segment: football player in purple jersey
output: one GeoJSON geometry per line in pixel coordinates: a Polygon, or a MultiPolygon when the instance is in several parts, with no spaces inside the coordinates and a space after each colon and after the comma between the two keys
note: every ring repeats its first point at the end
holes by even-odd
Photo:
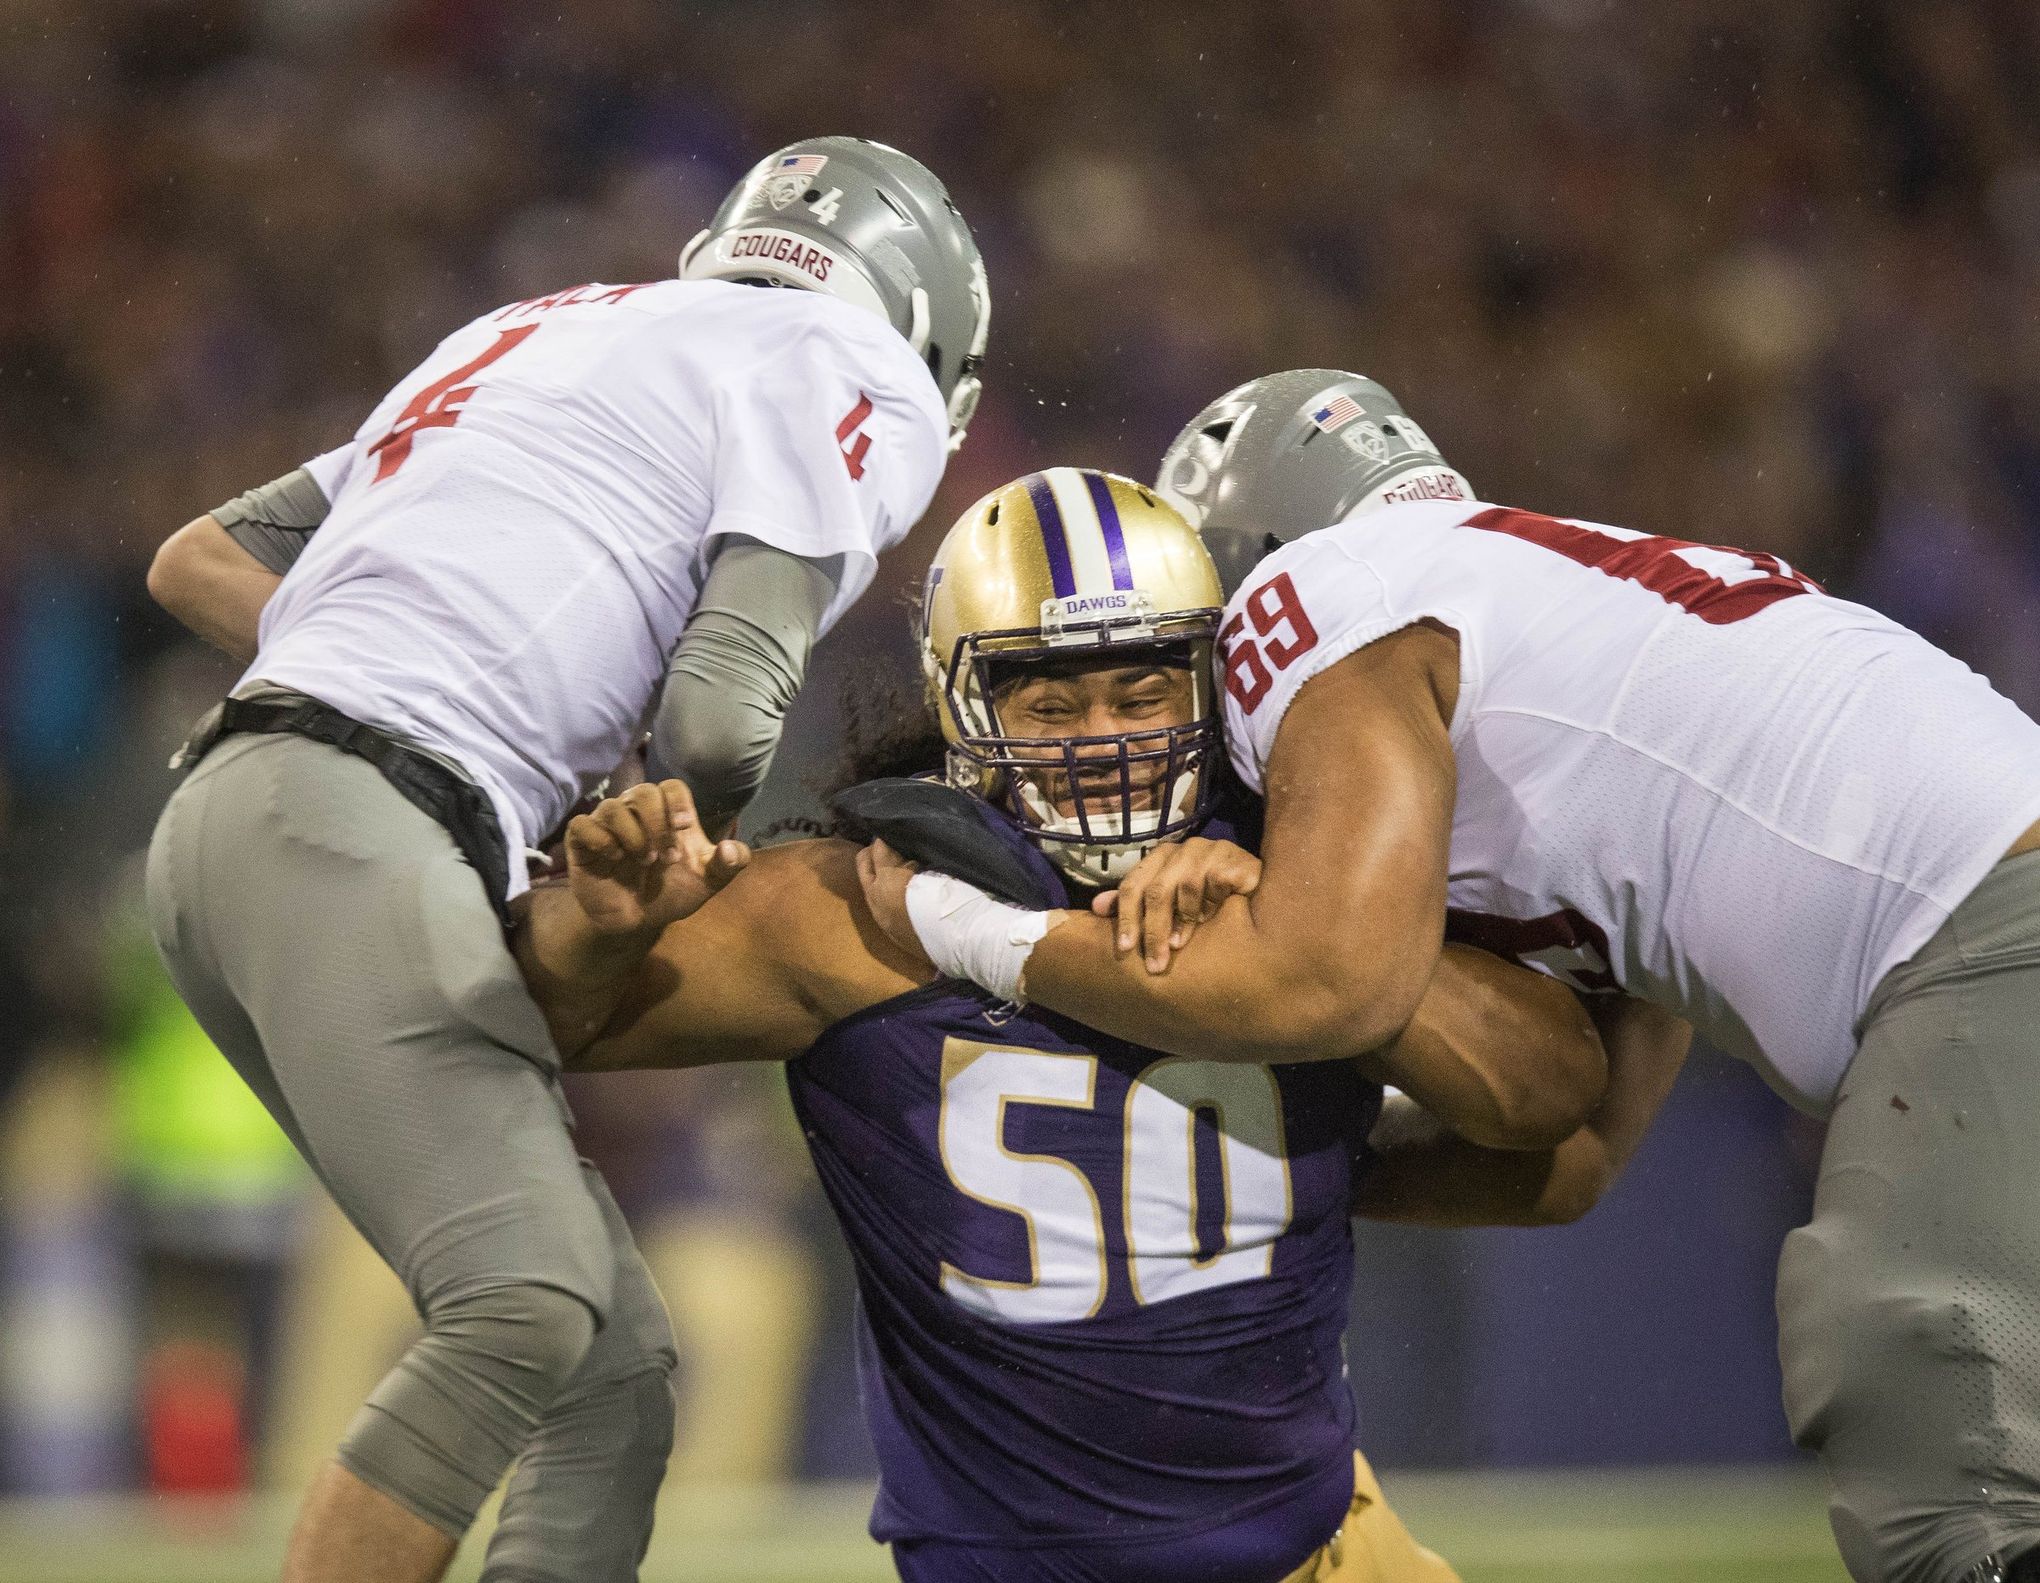
{"type": "MultiPolygon", "coordinates": [[[[1388,1075],[1476,1133],[1519,1131],[1543,1143],[1571,1134],[1602,1088],[1605,1054],[1570,991],[1480,951],[1450,948],[1408,1031],[1372,1068],[1341,1060],[1276,1068],[1172,1058],[932,970],[889,942],[863,908],[856,842],[812,839],[750,853],[708,840],[680,782],[637,786],[569,826],[566,875],[536,892],[518,954],[566,1058],[583,1071],[780,1059],[818,1171],[856,1262],[865,1404],[883,1475],[871,1527],[909,1583],[1180,1583],[1446,1583],[1451,1568],[1408,1536],[1356,1453],[1342,1342],[1353,1272],[1348,1223],[1388,1075]]],[[[1257,883],[1252,836],[1227,805],[1210,667],[1220,600],[1217,573],[1193,528],[1137,483],[1058,468],[989,494],[956,525],[931,568],[921,636],[942,730],[919,765],[947,781],[877,781],[837,805],[856,824],[1033,908],[1086,907],[1160,842],[1186,842],[1181,882],[1216,901],[1257,883]]],[[[1505,1160],[1404,1120],[1383,1192],[1361,1207],[1405,1219],[1476,1219],[1485,1203],[1535,1215],[1563,1208],[1505,1160]]]]}

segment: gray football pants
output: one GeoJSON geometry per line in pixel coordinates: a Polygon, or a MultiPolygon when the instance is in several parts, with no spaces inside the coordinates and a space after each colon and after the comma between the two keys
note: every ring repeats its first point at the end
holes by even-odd
{"type": "Polygon", "coordinates": [[[2040,853],[2001,862],[1916,957],[1892,971],[1873,995],[1827,1136],[1811,1222],[1786,1238],[1777,1293],[1787,1409],[1797,1442],[1820,1455],[1830,1482],[1830,1518],[1848,1570],[1861,1583],[1951,1583],[1994,1551],[2008,1559],[2040,1544],[2040,853]]]}
{"type": "Polygon", "coordinates": [[[337,1452],[343,1466],[446,1533],[460,1534],[517,1457],[484,1576],[494,1583],[607,1583],[636,1577],[673,1433],[674,1344],[664,1306],[601,1179],[575,1155],[553,1047],[477,877],[444,829],[394,791],[368,763],[297,736],[233,736],[215,747],[169,799],[149,854],[151,927],[178,988],[207,1032],[289,1135],[343,1210],[407,1285],[426,1331],[369,1399],[337,1452]]]}

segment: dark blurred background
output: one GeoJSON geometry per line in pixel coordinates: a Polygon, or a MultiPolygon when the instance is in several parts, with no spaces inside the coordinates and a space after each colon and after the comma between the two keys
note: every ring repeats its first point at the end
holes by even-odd
{"type": "MultiPolygon", "coordinates": [[[[1683,537],[1767,549],[1949,646],[2032,711],[2040,677],[2040,9],[2026,0],[1846,4],[1825,0],[1323,0],[904,3],[609,0],[0,0],[0,1006],[0,1488],[49,1492],[300,1482],[403,1338],[402,1295],[309,1193],[293,1158],[180,1011],[135,924],[135,857],[169,788],[168,749],[234,675],[148,605],[142,577],[156,544],[185,520],[339,442],[441,334],[486,308],[568,284],[656,278],[754,157],[797,136],[846,131],[897,143],[938,170],[978,232],[995,298],[984,408],[927,519],[823,653],[758,820],[809,810],[839,738],[838,677],[908,664],[903,600],[948,521],[979,493],[1035,466],[1077,462],[1147,476],[1179,423],[1231,383],[1287,365],[1348,366],[1386,381],[1488,499],[1683,537]]],[[[1786,1456],[1768,1298],[1778,1239],[1804,1212],[1818,1137],[1740,1068],[1702,1059],[1616,1198],[1566,1232],[1453,1236],[1364,1231],[1352,1361],[1369,1452],[1389,1466],[1755,1460],[1786,1456]]],[[[867,1471],[846,1350],[848,1278],[772,1071],[589,1080],[575,1101],[664,1281],[690,1363],[676,1478],[714,1482],[867,1471]]]]}

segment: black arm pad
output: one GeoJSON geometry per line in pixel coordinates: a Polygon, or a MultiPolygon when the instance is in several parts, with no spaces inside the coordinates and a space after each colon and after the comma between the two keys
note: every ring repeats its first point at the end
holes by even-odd
{"type": "Polygon", "coordinates": [[[992,824],[995,817],[979,798],[935,780],[889,778],[867,782],[835,795],[830,808],[851,835],[861,839],[881,838],[897,852],[924,867],[961,879],[1008,903],[1033,910],[1066,906],[992,824]]]}

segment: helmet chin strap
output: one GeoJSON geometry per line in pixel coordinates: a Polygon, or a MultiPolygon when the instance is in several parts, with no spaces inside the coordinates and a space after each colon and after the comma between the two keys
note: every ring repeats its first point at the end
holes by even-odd
{"type": "Polygon", "coordinates": [[[931,315],[928,295],[924,288],[916,286],[911,293],[911,321],[907,336],[910,346],[917,355],[925,355],[931,332],[931,315]]]}
{"type": "MultiPolygon", "coordinates": [[[[976,309],[976,322],[962,375],[950,395],[947,405],[947,415],[950,431],[949,450],[952,454],[960,448],[979,403],[982,382],[973,370],[981,366],[988,341],[990,313],[990,294],[985,268],[981,257],[973,261],[971,296],[976,309]]],[[[916,291],[917,323],[926,294],[916,291]]],[[[924,343],[917,343],[916,350],[922,351],[924,343]]]]}
{"type": "Polygon", "coordinates": [[[963,444],[971,420],[977,408],[981,391],[981,382],[974,376],[967,376],[958,383],[948,402],[947,413],[950,433],[948,451],[953,455],[963,444]]]}
{"type": "Polygon", "coordinates": [[[1185,815],[1194,802],[1202,770],[1201,766],[1179,776],[1167,808],[1133,812],[1127,819],[1131,828],[1122,840],[1083,842],[1084,824],[1074,815],[1061,815],[1034,784],[1024,781],[1016,787],[1018,799],[1039,832],[1045,835],[1078,838],[1040,841],[1042,854],[1068,878],[1093,887],[1108,888],[1126,877],[1146,854],[1162,842],[1153,835],[1165,823],[1173,823],[1185,815]]]}

